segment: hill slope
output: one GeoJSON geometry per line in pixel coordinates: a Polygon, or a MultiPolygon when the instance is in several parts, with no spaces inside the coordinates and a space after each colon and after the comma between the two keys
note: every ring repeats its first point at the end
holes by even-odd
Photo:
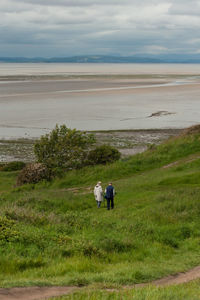
{"type": "Polygon", "coordinates": [[[0,172],[0,286],[56,285],[86,285],[94,282],[109,286],[147,282],[171,274],[189,269],[194,266],[200,264],[200,206],[199,202],[200,186],[200,138],[199,127],[156,147],[152,147],[147,152],[132,157],[125,161],[121,161],[109,166],[101,166],[69,172],[64,178],[56,180],[50,184],[41,183],[35,186],[28,185],[21,188],[12,188],[16,178],[17,172],[0,172]],[[117,190],[117,195],[115,200],[116,208],[108,212],[104,207],[97,209],[92,193],[92,189],[97,180],[102,180],[104,187],[111,178],[117,190]]]}
{"type": "Polygon", "coordinates": [[[25,57],[0,57],[0,62],[11,63],[43,63],[41,62],[48,63],[182,63],[186,64],[191,63],[200,63],[200,59],[199,55],[182,55],[179,54],[175,55],[164,55],[160,56],[156,55],[145,56],[129,56],[95,55],[85,55],[66,57],[53,57],[49,58],[41,57],[31,57],[33,58],[25,57]]]}

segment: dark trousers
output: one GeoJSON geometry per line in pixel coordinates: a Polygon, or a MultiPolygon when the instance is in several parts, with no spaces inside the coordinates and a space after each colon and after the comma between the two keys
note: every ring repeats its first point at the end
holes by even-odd
{"type": "Polygon", "coordinates": [[[101,201],[96,201],[97,202],[97,206],[99,209],[101,205],[101,201]]]}
{"type": "Polygon", "coordinates": [[[114,199],[112,198],[108,198],[107,201],[107,209],[110,210],[110,205],[112,210],[114,207],[114,199]]]}

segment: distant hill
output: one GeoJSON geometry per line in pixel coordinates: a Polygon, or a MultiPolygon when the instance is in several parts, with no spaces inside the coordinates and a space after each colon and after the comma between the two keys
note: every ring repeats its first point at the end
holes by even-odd
{"type": "Polygon", "coordinates": [[[45,58],[43,57],[35,57],[31,58],[23,57],[0,57],[0,62],[13,63],[43,63],[41,62],[48,63],[200,63],[200,57],[194,57],[190,58],[186,57],[177,58],[179,57],[172,58],[174,57],[160,57],[162,58],[135,56],[115,56],[93,55],[87,55],[85,56],[60,57],[45,58]]]}

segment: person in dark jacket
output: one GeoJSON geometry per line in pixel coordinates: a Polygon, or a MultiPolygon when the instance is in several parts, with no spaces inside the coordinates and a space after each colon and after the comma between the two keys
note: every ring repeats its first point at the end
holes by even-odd
{"type": "Polygon", "coordinates": [[[107,201],[107,209],[110,210],[110,206],[112,210],[114,207],[114,201],[115,191],[114,186],[113,188],[111,181],[105,190],[105,197],[107,201]]]}

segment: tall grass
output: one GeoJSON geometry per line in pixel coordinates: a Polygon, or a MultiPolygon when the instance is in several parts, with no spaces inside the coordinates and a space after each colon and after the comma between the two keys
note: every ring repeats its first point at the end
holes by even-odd
{"type": "Polygon", "coordinates": [[[93,283],[110,286],[117,286],[145,282],[170,274],[186,270],[200,263],[200,221],[199,217],[200,211],[199,196],[200,190],[199,159],[187,162],[188,155],[197,155],[199,151],[200,141],[198,136],[173,139],[155,149],[109,166],[102,166],[74,171],[50,184],[42,183],[35,186],[29,185],[19,188],[12,188],[16,173],[0,173],[2,181],[0,188],[2,192],[0,196],[0,286],[45,284],[78,285],[85,285],[93,283]],[[86,188],[71,190],[67,188],[77,185],[93,185],[97,179],[103,180],[105,185],[108,178],[115,178],[114,185],[117,191],[114,210],[107,211],[103,206],[98,210],[92,192],[86,188]],[[159,167],[178,159],[182,159],[179,164],[167,169],[159,167]]]}

